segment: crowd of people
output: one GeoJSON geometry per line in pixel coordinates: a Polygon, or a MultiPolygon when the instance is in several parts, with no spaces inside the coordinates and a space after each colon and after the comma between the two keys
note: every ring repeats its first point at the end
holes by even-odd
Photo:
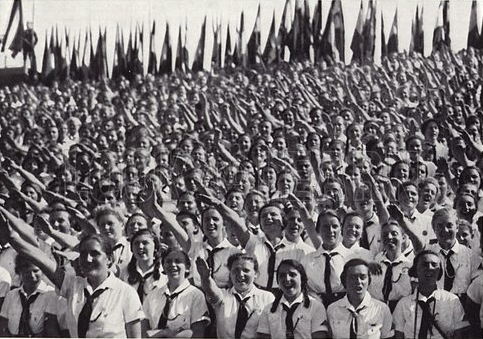
{"type": "Polygon", "coordinates": [[[286,63],[272,67],[247,70],[228,67],[207,72],[174,74],[157,77],[150,75],[97,81],[53,83],[50,87],[30,83],[0,88],[1,165],[0,180],[0,334],[4,336],[91,337],[346,338],[482,338],[482,324],[483,128],[482,55],[472,49],[454,53],[447,50],[424,57],[418,54],[392,54],[379,65],[286,63]]]}

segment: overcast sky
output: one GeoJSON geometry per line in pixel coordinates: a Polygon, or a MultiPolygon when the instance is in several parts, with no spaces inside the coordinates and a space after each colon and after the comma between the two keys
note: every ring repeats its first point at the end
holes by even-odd
{"type": "MultiPolygon", "coordinates": [[[[107,28],[108,52],[108,61],[111,68],[116,25],[118,22],[123,29],[126,43],[130,28],[134,29],[136,22],[143,23],[146,34],[150,29],[153,20],[156,20],[156,51],[159,58],[164,37],[166,21],[170,24],[171,36],[174,58],[176,47],[179,24],[184,28],[186,21],[188,29],[187,42],[191,60],[198,41],[203,17],[207,15],[207,58],[211,56],[212,40],[211,23],[221,19],[223,30],[223,49],[226,36],[226,27],[229,22],[233,40],[238,25],[241,11],[245,12],[245,41],[247,41],[253,28],[258,5],[261,2],[261,33],[263,46],[266,41],[274,10],[278,29],[285,1],[280,0],[104,0],[23,0],[24,14],[24,21],[32,21],[39,36],[39,42],[36,49],[40,65],[46,31],[57,24],[61,33],[66,26],[72,38],[82,32],[82,45],[84,40],[84,34],[87,27],[92,27],[94,37],[97,38],[98,27],[107,28]]],[[[387,39],[396,8],[398,8],[400,50],[409,48],[411,21],[414,16],[417,4],[424,4],[425,53],[430,54],[433,31],[435,25],[439,0],[379,0],[376,33],[380,36],[380,12],[384,15],[385,30],[387,39]]],[[[466,46],[471,4],[471,0],[450,0],[451,37],[453,50],[458,50],[466,46]]],[[[351,53],[349,47],[356,22],[361,0],[342,0],[345,23],[346,45],[346,59],[350,59],[351,53]]],[[[0,33],[4,35],[13,0],[0,0],[0,33]]],[[[323,0],[323,17],[324,26],[330,4],[330,0],[323,0]]],[[[145,34],[145,60],[149,49],[149,35],[145,34]]],[[[483,8],[483,1],[480,1],[478,23],[481,28],[481,15],[483,8]]],[[[376,59],[380,53],[380,39],[376,41],[376,59]]],[[[317,1],[311,0],[310,5],[312,15],[317,1]]],[[[4,65],[5,56],[0,54],[0,67],[4,65]]],[[[14,66],[15,60],[7,59],[7,66],[14,66]]],[[[369,1],[364,0],[364,11],[369,1]]],[[[292,10],[295,6],[295,0],[292,0],[292,10]]]]}

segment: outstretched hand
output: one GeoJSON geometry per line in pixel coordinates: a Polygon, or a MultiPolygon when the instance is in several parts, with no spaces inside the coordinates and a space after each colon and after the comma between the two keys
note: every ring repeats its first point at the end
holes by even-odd
{"type": "Polygon", "coordinates": [[[397,205],[391,204],[387,207],[387,208],[389,215],[394,219],[399,222],[404,220],[404,215],[401,210],[397,205]]]}
{"type": "Polygon", "coordinates": [[[196,264],[197,270],[199,274],[202,279],[208,279],[210,276],[210,270],[208,265],[205,260],[199,257],[196,260],[196,264]]]}

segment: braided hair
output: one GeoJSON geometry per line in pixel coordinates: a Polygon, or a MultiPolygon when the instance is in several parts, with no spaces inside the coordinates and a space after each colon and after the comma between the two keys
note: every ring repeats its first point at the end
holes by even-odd
{"type": "MultiPolygon", "coordinates": [[[[301,288],[303,296],[303,306],[307,309],[310,305],[310,300],[308,294],[308,280],[306,272],[304,268],[301,263],[295,260],[291,259],[286,259],[281,261],[277,269],[277,283],[279,279],[278,273],[282,265],[290,266],[291,267],[298,271],[301,277],[301,288]]],[[[275,299],[271,306],[270,311],[272,313],[274,313],[278,307],[283,296],[283,292],[279,290],[276,294],[275,299]]]]}
{"type": "MultiPolygon", "coordinates": [[[[131,251],[135,240],[140,236],[144,235],[148,235],[152,237],[155,246],[154,261],[153,276],[154,280],[159,280],[161,276],[160,272],[161,262],[159,255],[160,243],[159,239],[155,235],[151,230],[147,229],[141,229],[134,234],[131,239],[131,251]]],[[[127,267],[128,277],[127,282],[131,285],[135,284],[141,280],[141,276],[137,269],[137,261],[134,255],[133,255],[127,267]]]]}

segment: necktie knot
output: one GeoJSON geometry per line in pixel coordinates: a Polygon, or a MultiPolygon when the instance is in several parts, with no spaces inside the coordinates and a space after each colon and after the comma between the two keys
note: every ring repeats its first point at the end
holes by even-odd
{"type": "Polygon", "coordinates": [[[358,334],[358,317],[360,312],[366,308],[366,306],[364,306],[356,310],[349,308],[347,308],[351,314],[352,316],[352,320],[350,326],[350,339],[356,339],[358,334]]]}
{"type": "Polygon", "coordinates": [[[234,294],[235,297],[240,304],[245,305],[251,297],[252,296],[250,296],[243,298],[238,294],[234,294]]]}
{"type": "Polygon", "coordinates": [[[109,288],[99,289],[95,291],[91,295],[85,287],[84,291],[84,295],[86,300],[84,305],[79,315],[78,322],[78,337],[85,338],[89,328],[90,320],[93,310],[93,302],[104,292],[109,288]]]}
{"type": "Polygon", "coordinates": [[[33,334],[29,324],[31,315],[30,311],[30,307],[35,301],[39,297],[40,293],[36,293],[28,297],[23,293],[19,289],[19,293],[21,302],[22,310],[20,318],[18,335],[23,336],[30,336],[33,334]]]}
{"type": "Polygon", "coordinates": [[[113,252],[117,251],[119,249],[124,249],[124,245],[121,243],[117,243],[119,244],[114,245],[112,249],[113,252]]]}
{"type": "Polygon", "coordinates": [[[282,304],[282,306],[286,313],[285,323],[286,327],[286,338],[289,339],[293,339],[294,337],[294,331],[297,324],[296,322],[294,326],[293,320],[293,316],[296,310],[299,306],[300,302],[296,303],[295,303],[291,306],[290,307],[284,304],[282,304]]]}
{"type": "Polygon", "coordinates": [[[448,259],[454,254],[456,253],[452,250],[450,250],[445,254],[446,253],[442,250],[440,251],[441,253],[445,258],[446,259],[448,259]]]}

